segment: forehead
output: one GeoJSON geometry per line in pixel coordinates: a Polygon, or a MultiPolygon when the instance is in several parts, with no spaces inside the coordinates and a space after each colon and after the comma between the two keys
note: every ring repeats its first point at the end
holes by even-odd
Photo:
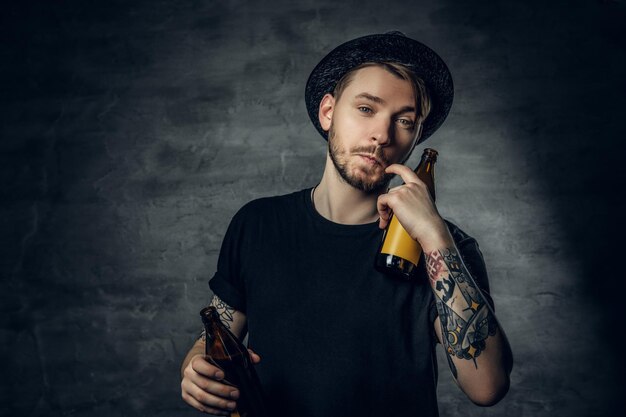
{"type": "Polygon", "coordinates": [[[363,93],[367,93],[383,99],[386,101],[405,102],[403,105],[414,105],[415,101],[415,95],[413,87],[410,81],[403,79],[381,67],[374,66],[359,69],[354,72],[342,95],[344,95],[348,98],[353,98],[363,93]]]}

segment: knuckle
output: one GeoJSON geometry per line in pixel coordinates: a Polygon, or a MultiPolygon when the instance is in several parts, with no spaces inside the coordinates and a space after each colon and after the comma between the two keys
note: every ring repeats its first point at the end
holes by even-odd
{"type": "Polygon", "coordinates": [[[195,368],[196,367],[200,365],[204,360],[202,356],[200,355],[195,355],[191,360],[190,362],[191,366],[195,368]]]}
{"type": "Polygon", "coordinates": [[[220,403],[220,407],[224,409],[229,409],[232,407],[229,405],[233,404],[227,400],[221,400],[220,403]]]}
{"type": "Polygon", "coordinates": [[[232,391],[232,387],[231,387],[227,385],[223,385],[220,389],[219,391],[222,395],[227,396],[229,396],[231,391],[232,391]]]}
{"type": "Polygon", "coordinates": [[[190,379],[186,379],[181,382],[181,391],[185,393],[189,396],[192,396],[194,385],[194,384],[190,379]]]}
{"type": "Polygon", "coordinates": [[[198,382],[198,386],[204,390],[205,391],[209,391],[211,387],[211,380],[207,379],[203,380],[198,382]]]}
{"type": "Polygon", "coordinates": [[[204,391],[201,391],[198,395],[197,399],[202,403],[206,405],[215,405],[216,401],[214,396],[204,391]]]}
{"type": "Polygon", "coordinates": [[[232,403],[228,400],[211,394],[205,393],[203,397],[201,402],[206,405],[218,408],[222,411],[230,409],[229,404],[232,403]]]}
{"type": "Polygon", "coordinates": [[[206,391],[206,384],[203,378],[196,378],[195,380],[194,378],[193,384],[199,388],[203,391],[206,391]]]}

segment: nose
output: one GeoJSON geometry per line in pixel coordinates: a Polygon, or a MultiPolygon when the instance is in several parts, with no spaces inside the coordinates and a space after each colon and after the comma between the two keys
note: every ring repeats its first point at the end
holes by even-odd
{"type": "Polygon", "coordinates": [[[372,134],[372,139],[376,141],[379,146],[386,146],[390,144],[393,138],[392,122],[386,118],[381,118],[373,122],[374,124],[372,134]]]}

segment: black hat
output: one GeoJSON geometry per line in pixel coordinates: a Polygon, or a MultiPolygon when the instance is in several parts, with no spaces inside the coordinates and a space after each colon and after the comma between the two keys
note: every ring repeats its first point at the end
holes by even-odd
{"type": "Polygon", "coordinates": [[[390,32],[383,34],[377,34],[361,37],[347,42],[339,46],[326,55],[313,70],[306,84],[305,99],[309,117],[320,134],[327,140],[327,134],[320,125],[318,118],[319,105],[325,93],[332,93],[337,82],[354,67],[367,62],[393,62],[403,64],[423,80],[431,99],[431,110],[423,125],[422,135],[418,143],[424,141],[438,129],[447,116],[451,107],[454,93],[452,77],[445,63],[434,51],[423,44],[407,37],[400,32],[390,32]]]}

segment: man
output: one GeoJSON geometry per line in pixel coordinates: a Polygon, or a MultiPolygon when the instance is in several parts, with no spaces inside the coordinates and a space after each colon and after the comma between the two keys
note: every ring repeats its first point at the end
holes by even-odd
{"type": "MultiPolygon", "coordinates": [[[[306,103],[312,122],[329,144],[325,169],[318,186],[287,195],[256,200],[245,205],[233,218],[223,242],[216,273],[209,284],[215,295],[211,303],[218,308],[226,325],[241,339],[248,333],[252,360],[256,365],[272,412],[279,416],[437,416],[435,343],[443,343],[452,374],[461,389],[477,405],[493,405],[507,393],[512,361],[510,347],[493,313],[483,259],[475,240],[441,218],[424,184],[411,169],[402,165],[417,144],[432,134],[447,116],[453,97],[451,74],[439,56],[422,44],[396,32],[362,37],[346,43],[329,53],[313,70],[306,87],[306,103]],[[419,242],[424,254],[420,276],[413,282],[400,281],[375,271],[373,261],[384,229],[393,213],[411,237],[419,242]],[[405,183],[386,192],[392,175],[400,175],[405,183]]],[[[225,415],[236,407],[237,389],[223,383],[223,372],[204,359],[205,340],[201,337],[190,351],[182,364],[182,399],[203,412],[225,415]]]]}

